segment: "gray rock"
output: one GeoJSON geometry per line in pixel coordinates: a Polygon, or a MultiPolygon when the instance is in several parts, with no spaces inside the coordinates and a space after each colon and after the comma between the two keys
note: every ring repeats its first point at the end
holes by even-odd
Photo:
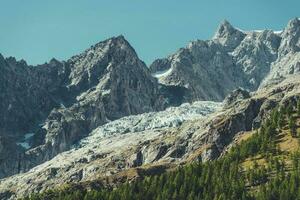
{"type": "Polygon", "coordinates": [[[249,91],[243,89],[243,88],[239,88],[235,90],[230,93],[224,100],[224,107],[229,107],[233,105],[234,103],[238,103],[240,101],[251,97],[249,91]]]}
{"type": "Polygon", "coordinates": [[[229,22],[225,20],[220,25],[214,37],[214,40],[221,44],[227,49],[230,51],[231,51],[237,47],[245,37],[246,35],[245,33],[233,27],[229,22]]]}

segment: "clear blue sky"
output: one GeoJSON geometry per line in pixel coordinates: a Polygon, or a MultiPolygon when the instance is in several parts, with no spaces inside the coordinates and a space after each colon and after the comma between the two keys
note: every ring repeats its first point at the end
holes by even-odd
{"type": "Polygon", "coordinates": [[[140,58],[149,64],[156,58],[164,57],[174,52],[179,48],[185,46],[189,41],[197,39],[208,39],[212,37],[221,20],[226,19],[235,26],[245,30],[258,29],[272,29],[279,30],[285,27],[289,19],[300,15],[300,0],[0,0],[0,52],[5,56],[14,56],[18,59],[24,58],[29,64],[41,64],[54,57],[60,60],[66,60],[71,56],[79,53],[93,44],[110,37],[123,34],[136,50],[140,58]]]}

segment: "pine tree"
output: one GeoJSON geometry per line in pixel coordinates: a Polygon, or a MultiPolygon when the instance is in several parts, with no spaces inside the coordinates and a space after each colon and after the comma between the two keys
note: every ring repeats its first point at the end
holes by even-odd
{"type": "Polygon", "coordinates": [[[277,127],[280,129],[282,129],[284,125],[284,114],[281,112],[280,111],[277,122],[277,127]]]}
{"type": "Polygon", "coordinates": [[[289,127],[292,137],[296,137],[297,136],[296,127],[296,122],[294,117],[292,115],[289,119],[289,127]]]}
{"type": "Polygon", "coordinates": [[[286,110],[288,116],[290,117],[292,115],[293,111],[293,107],[291,103],[289,103],[286,110]]]}
{"type": "Polygon", "coordinates": [[[297,113],[299,117],[300,115],[300,98],[297,102],[297,113]]]}

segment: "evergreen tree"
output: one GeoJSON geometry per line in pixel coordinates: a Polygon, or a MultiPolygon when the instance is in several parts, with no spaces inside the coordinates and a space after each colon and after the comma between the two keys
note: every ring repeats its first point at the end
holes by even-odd
{"type": "Polygon", "coordinates": [[[288,116],[290,117],[292,115],[293,111],[293,107],[291,103],[289,103],[286,110],[288,116]]]}
{"type": "Polygon", "coordinates": [[[297,115],[300,116],[300,98],[297,102],[297,115]]]}
{"type": "Polygon", "coordinates": [[[297,136],[296,127],[296,121],[294,117],[292,115],[289,119],[289,125],[288,123],[289,127],[292,137],[296,137],[297,136]]]}

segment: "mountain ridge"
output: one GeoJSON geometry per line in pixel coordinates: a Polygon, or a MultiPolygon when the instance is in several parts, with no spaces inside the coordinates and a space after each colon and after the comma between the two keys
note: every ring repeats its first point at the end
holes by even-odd
{"type": "MultiPolygon", "coordinates": [[[[159,82],[164,85],[184,88],[188,93],[185,98],[186,101],[200,100],[215,100],[220,101],[234,88],[241,87],[253,91],[270,83],[276,79],[273,74],[280,71],[283,77],[288,74],[292,74],[294,70],[288,70],[298,63],[298,59],[296,54],[298,51],[295,46],[293,55],[286,55],[281,53],[285,47],[292,51],[293,48],[289,49],[285,44],[289,45],[291,40],[296,42],[300,40],[298,36],[293,36],[294,33],[298,33],[299,18],[291,19],[286,28],[281,32],[269,30],[253,31],[244,31],[234,27],[226,20],[220,24],[214,37],[210,40],[196,40],[191,42],[184,48],[179,49],[175,54],[172,54],[166,58],[159,59],[153,62],[150,66],[150,70],[154,75],[160,72],[168,72],[168,74],[161,74],[158,78],[159,82]],[[293,64],[289,61],[285,61],[285,70],[273,69],[280,60],[290,60],[295,57],[293,64]],[[220,82],[224,85],[216,85],[216,82],[220,82]],[[223,73],[220,69],[226,69],[223,73]],[[223,78],[228,76],[230,80],[223,78]]],[[[297,67],[294,71],[298,71],[297,67]]]]}

